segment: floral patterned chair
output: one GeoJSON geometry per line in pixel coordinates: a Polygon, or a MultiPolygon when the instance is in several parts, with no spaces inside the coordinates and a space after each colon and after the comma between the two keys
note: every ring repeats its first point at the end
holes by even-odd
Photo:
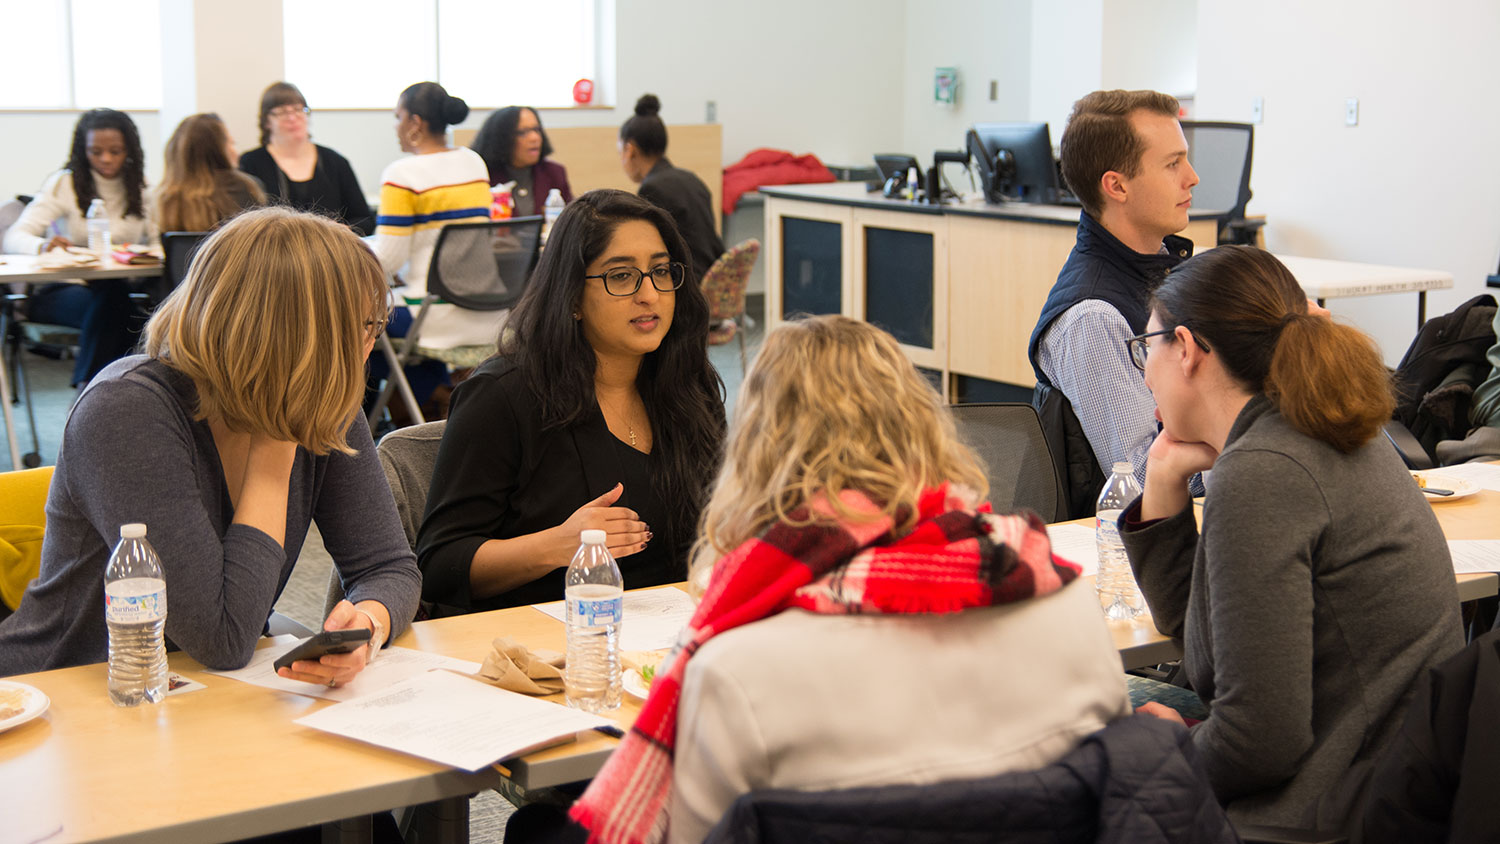
{"type": "Polygon", "coordinates": [[[711,323],[708,341],[711,346],[723,344],[738,336],[739,341],[742,372],[747,369],[747,362],[743,324],[746,306],[746,288],[749,276],[761,249],[761,243],[752,237],[736,245],[717,259],[702,277],[701,285],[710,308],[711,323]]]}

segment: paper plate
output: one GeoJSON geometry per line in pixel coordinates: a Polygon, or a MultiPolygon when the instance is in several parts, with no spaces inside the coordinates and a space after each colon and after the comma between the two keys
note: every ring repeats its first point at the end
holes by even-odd
{"type": "Polygon", "coordinates": [[[649,693],[649,688],[638,670],[626,668],[622,672],[622,686],[624,691],[631,696],[644,702],[649,693]]]}
{"type": "Polygon", "coordinates": [[[30,721],[44,713],[50,705],[49,698],[40,690],[25,684],[8,681],[0,681],[0,713],[9,712],[16,709],[20,711],[0,719],[0,733],[30,721]]]}
{"type": "Polygon", "coordinates": [[[1433,472],[1413,472],[1413,475],[1421,477],[1428,487],[1452,490],[1453,494],[1448,496],[1429,494],[1424,490],[1424,496],[1428,501],[1433,503],[1456,500],[1470,496],[1480,491],[1481,487],[1470,481],[1433,472]]]}

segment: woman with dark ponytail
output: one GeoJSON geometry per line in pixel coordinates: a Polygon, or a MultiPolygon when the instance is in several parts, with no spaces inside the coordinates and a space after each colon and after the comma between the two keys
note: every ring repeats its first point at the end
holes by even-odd
{"type": "Polygon", "coordinates": [[[695,283],[726,250],[716,229],[711,192],[692,171],[675,168],[666,157],[667,133],[665,125],[659,115],[661,104],[654,94],[644,94],[636,103],[634,113],[621,127],[618,141],[622,167],[629,178],[640,185],[638,195],[671,214],[691,254],[690,276],[695,283]]]}
{"type": "MultiPolygon", "coordinates": [[[[1394,450],[1379,435],[1393,405],[1390,380],[1371,338],[1309,311],[1303,292],[1288,270],[1268,252],[1229,245],[1196,256],[1173,270],[1154,295],[1147,332],[1127,342],[1156,400],[1162,429],[1151,448],[1144,495],[1120,517],[1126,549],[1159,631],[1182,639],[1186,675],[1211,712],[1191,733],[1217,795],[1236,821],[1342,829],[1366,787],[1368,762],[1378,756],[1402,722],[1415,678],[1462,647],[1454,574],[1442,529],[1394,450]],[[1199,534],[1188,492],[1189,477],[1212,468],[1199,534]]],[[[1163,705],[1148,702],[1142,711],[1181,721],[1163,705]]]]}

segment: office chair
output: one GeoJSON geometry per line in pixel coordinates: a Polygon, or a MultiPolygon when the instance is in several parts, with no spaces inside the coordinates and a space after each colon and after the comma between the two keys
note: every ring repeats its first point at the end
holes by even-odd
{"type": "Polygon", "coordinates": [[[0,620],[18,608],[27,585],[38,575],[45,524],[45,506],[54,467],[44,467],[26,470],[0,473],[0,620]]]}
{"type": "Polygon", "coordinates": [[[1047,523],[1067,517],[1065,490],[1052,456],[1037,411],[1028,403],[976,403],[950,406],[960,437],[983,460],[990,486],[989,501],[998,513],[1023,507],[1034,511],[1047,523]]]}
{"type": "MultiPolygon", "coordinates": [[[[39,438],[31,395],[29,378],[25,372],[23,346],[28,346],[20,307],[28,298],[29,284],[0,285],[0,360],[0,412],[6,427],[6,437],[12,469],[33,468],[41,465],[39,438]],[[21,454],[12,407],[25,402],[32,444],[29,452],[21,454]]],[[[0,205],[0,241],[5,233],[19,218],[30,198],[17,197],[0,205]]],[[[76,338],[76,331],[66,330],[76,338]]]]}
{"type": "Polygon", "coordinates": [[[1263,221],[1248,221],[1245,216],[1245,208],[1252,195],[1250,184],[1253,148],[1253,125],[1244,123],[1183,121],[1181,125],[1189,147],[1189,159],[1201,181],[1193,190],[1194,207],[1224,212],[1218,227],[1218,243],[1255,245],[1263,221]]]}
{"type": "Polygon", "coordinates": [[[165,232],[161,237],[164,259],[164,277],[167,293],[175,289],[184,279],[191,261],[199,246],[209,233],[205,232],[178,232],[165,232]]]}
{"type": "Polygon", "coordinates": [[[539,255],[543,217],[537,215],[500,220],[448,224],[441,229],[428,268],[426,297],[406,302],[410,306],[419,306],[398,353],[386,332],[376,342],[392,370],[368,417],[373,429],[394,392],[399,392],[413,421],[425,422],[403,370],[405,363],[418,356],[442,360],[450,365],[469,366],[493,353],[493,346],[434,349],[420,347],[420,331],[432,304],[449,304],[474,311],[498,311],[512,308],[523,294],[539,255]]]}

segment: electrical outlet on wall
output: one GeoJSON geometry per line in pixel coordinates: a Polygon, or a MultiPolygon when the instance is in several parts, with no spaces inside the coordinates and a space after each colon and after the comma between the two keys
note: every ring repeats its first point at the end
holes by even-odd
{"type": "Polygon", "coordinates": [[[706,117],[705,122],[710,124],[716,122],[717,114],[717,108],[716,101],[710,100],[706,102],[706,117]]]}
{"type": "Polygon", "coordinates": [[[1264,97],[1257,96],[1252,99],[1250,122],[1253,124],[1262,124],[1264,107],[1264,97]]]}
{"type": "Polygon", "coordinates": [[[1345,125],[1352,127],[1358,125],[1359,117],[1359,103],[1358,98],[1351,97],[1345,99],[1345,125]]]}

